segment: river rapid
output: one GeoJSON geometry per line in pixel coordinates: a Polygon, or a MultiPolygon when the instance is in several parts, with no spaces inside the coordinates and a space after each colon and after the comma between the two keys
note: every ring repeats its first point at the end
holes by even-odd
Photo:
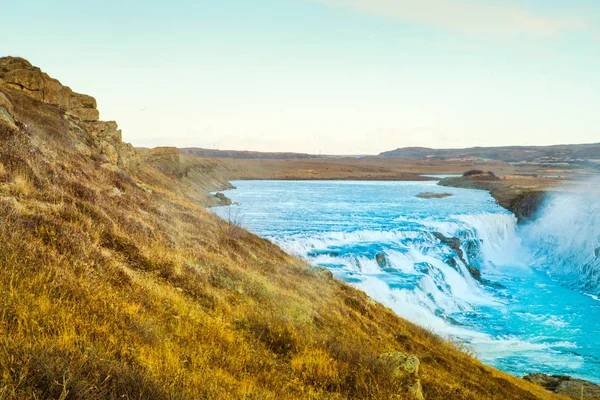
{"type": "Polygon", "coordinates": [[[537,219],[529,225],[519,226],[515,217],[497,204],[487,191],[441,187],[434,182],[268,181],[232,181],[237,189],[226,192],[235,204],[231,210],[215,207],[214,212],[226,218],[232,214],[239,215],[245,228],[275,243],[291,254],[298,255],[312,264],[329,268],[336,277],[365,292],[400,315],[443,336],[460,340],[471,346],[481,361],[518,376],[535,372],[565,374],[600,383],[600,254],[600,203],[594,195],[559,194],[549,200],[537,219]],[[453,194],[449,197],[424,199],[415,196],[422,192],[440,192],[453,194]],[[460,250],[454,249],[440,239],[441,235],[460,238],[460,250]],[[467,268],[470,264],[481,271],[482,281],[475,279],[467,268]]]}

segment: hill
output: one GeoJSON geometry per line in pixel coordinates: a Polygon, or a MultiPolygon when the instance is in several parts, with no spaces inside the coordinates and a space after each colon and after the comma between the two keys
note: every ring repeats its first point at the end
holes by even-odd
{"type": "Polygon", "coordinates": [[[379,157],[395,157],[417,159],[423,160],[426,159],[438,160],[461,159],[475,158],[508,162],[525,162],[548,163],[555,163],[579,161],[593,161],[600,162],[600,143],[593,144],[556,145],[552,146],[515,146],[493,147],[477,147],[461,149],[437,149],[418,147],[411,147],[401,148],[391,151],[380,153],[379,157]]]}
{"type": "Polygon", "coordinates": [[[302,153],[284,152],[265,152],[247,151],[225,150],[219,150],[199,148],[181,148],[180,150],[182,155],[196,156],[200,157],[217,158],[249,159],[266,159],[281,160],[285,159],[289,160],[304,159],[310,159],[321,158],[318,156],[302,153]]]}
{"type": "Polygon", "coordinates": [[[74,93],[21,58],[0,58],[0,388],[1,399],[332,399],[548,399],[561,398],[535,385],[486,366],[425,329],[403,319],[354,288],[332,278],[326,269],[314,268],[289,255],[271,243],[241,229],[233,220],[223,221],[202,207],[206,188],[224,184],[220,178],[210,176],[218,162],[210,159],[189,166],[172,148],[138,151],[122,141],[116,122],[101,122],[94,98],[74,93]]]}

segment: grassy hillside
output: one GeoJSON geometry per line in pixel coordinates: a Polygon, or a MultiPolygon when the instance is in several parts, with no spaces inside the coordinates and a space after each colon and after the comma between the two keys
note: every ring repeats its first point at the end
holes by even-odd
{"type": "Polygon", "coordinates": [[[84,119],[34,91],[2,79],[0,90],[5,100],[0,110],[7,117],[0,120],[0,399],[376,399],[413,398],[414,377],[400,373],[380,355],[394,351],[416,355],[420,361],[419,377],[425,399],[559,399],[540,387],[485,366],[421,327],[404,320],[347,285],[289,255],[272,244],[214,216],[198,204],[205,199],[193,181],[199,170],[184,178],[149,167],[121,139],[114,125],[84,119]]]}

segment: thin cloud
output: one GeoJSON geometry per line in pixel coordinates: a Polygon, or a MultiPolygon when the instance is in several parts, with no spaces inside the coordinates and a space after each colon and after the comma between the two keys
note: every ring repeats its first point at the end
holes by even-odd
{"type": "Polygon", "coordinates": [[[493,3],[488,0],[313,0],[320,3],[338,6],[358,11],[400,20],[408,22],[414,22],[431,25],[453,30],[479,34],[488,34],[502,36],[521,36],[525,34],[539,36],[553,36],[570,31],[584,28],[587,24],[585,18],[579,15],[568,16],[543,13],[537,10],[514,5],[507,5],[497,2],[493,3]]]}

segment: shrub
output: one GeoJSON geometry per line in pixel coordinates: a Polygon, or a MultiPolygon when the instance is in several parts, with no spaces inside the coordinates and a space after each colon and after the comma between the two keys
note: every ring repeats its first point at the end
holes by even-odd
{"type": "Polygon", "coordinates": [[[476,175],[483,175],[485,171],[473,169],[468,171],[463,174],[463,177],[466,177],[476,175]]]}
{"type": "Polygon", "coordinates": [[[242,237],[245,231],[242,227],[243,223],[243,217],[237,208],[233,210],[231,206],[228,206],[226,214],[224,218],[226,223],[222,229],[223,236],[228,239],[237,239],[242,237]]]}
{"type": "Polygon", "coordinates": [[[13,180],[13,189],[16,194],[20,196],[25,197],[29,196],[33,190],[32,184],[29,179],[21,175],[16,175],[13,180]]]}

